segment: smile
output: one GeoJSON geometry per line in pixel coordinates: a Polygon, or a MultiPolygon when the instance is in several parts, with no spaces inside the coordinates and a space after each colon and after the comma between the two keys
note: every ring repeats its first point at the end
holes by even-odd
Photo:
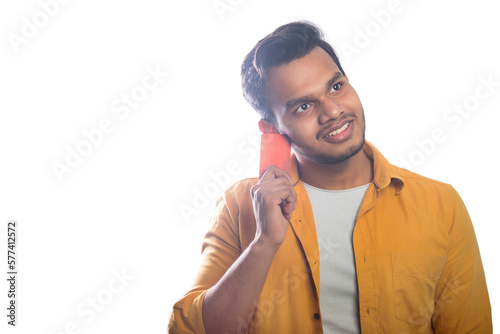
{"type": "Polygon", "coordinates": [[[333,128],[331,128],[327,134],[323,136],[323,140],[324,140],[329,143],[339,143],[343,142],[351,137],[353,133],[353,121],[351,120],[346,122],[346,123],[339,127],[337,126],[333,128]]]}
{"type": "Polygon", "coordinates": [[[351,122],[348,122],[345,124],[340,128],[331,132],[324,137],[326,138],[331,137],[339,134],[345,131],[348,127],[351,122]]]}

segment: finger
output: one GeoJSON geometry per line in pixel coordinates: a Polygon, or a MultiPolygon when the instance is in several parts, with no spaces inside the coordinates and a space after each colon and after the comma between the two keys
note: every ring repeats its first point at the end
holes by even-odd
{"type": "Polygon", "coordinates": [[[250,190],[252,198],[258,198],[264,195],[268,196],[275,197],[278,202],[281,203],[281,200],[286,198],[286,194],[283,193],[284,190],[289,192],[293,190],[293,188],[289,181],[285,178],[281,177],[282,178],[277,178],[268,180],[263,182],[261,181],[253,186],[252,186],[250,190]]]}
{"type": "Polygon", "coordinates": [[[295,203],[289,202],[283,202],[281,205],[282,213],[284,217],[288,220],[291,219],[295,207],[295,203]]]}
{"type": "Polygon", "coordinates": [[[293,186],[287,178],[283,177],[279,177],[277,178],[271,179],[263,181],[261,181],[255,185],[257,189],[258,188],[262,188],[271,191],[273,191],[273,189],[279,188],[281,189],[282,187],[287,188],[293,188],[293,186]]]}
{"type": "Polygon", "coordinates": [[[293,180],[289,174],[289,173],[275,166],[270,166],[263,175],[261,179],[259,180],[264,181],[266,181],[271,180],[277,178],[284,178],[288,180],[290,184],[293,184],[293,180]]]}
{"type": "Polygon", "coordinates": [[[281,203],[279,203],[280,207],[281,207],[282,213],[285,217],[286,219],[290,219],[297,205],[297,196],[295,190],[293,189],[292,188],[290,192],[288,189],[284,189],[283,193],[281,193],[281,203]]]}

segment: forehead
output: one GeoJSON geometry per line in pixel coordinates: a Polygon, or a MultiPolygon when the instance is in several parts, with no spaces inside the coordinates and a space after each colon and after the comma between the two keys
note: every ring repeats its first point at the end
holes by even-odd
{"type": "Polygon", "coordinates": [[[266,88],[271,108],[275,112],[282,112],[287,102],[305,96],[313,96],[326,90],[325,86],[335,73],[340,72],[339,68],[328,53],[317,45],[311,52],[304,57],[271,69],[268,75],[267,84],[266,88]]]}

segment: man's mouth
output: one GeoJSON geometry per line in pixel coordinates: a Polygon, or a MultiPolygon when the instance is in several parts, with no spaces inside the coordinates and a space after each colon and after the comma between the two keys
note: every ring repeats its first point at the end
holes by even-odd
{"type": "Polygon", "coordinates": [[[326,135],[325,138],[327,138],[332,137],[341,133],[346,130],[349,125],[352,122],[350,121],[346,123],[342,126],[342,127],[331,132],[326,135]]]}
{"type": "Polygon", "coordinates": [[[326,141],[330,143],[338,143],[342,142],[347,139],[350,138],[353,132],[353,119],[343,122],[338,125],[333,126],[326,130],[325,134],[319,137],[326,141]]]}

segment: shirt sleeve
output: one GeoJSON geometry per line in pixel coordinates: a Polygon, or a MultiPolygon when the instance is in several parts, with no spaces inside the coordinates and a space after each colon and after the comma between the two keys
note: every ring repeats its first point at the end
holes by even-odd
{"type": "Polygon", "coordinates": [[[205,330],[203,325],[202,314],[202,306],[204,297],[208,289],[214,286],[241,254],[241,250],[240,241],[237,223],[233,218],[238,216],[238,212],[234,197],[230,195],[233,190],[229,189],[222,198],[218,200],[215,211],[211,220],[208,231],[205,236],[202,247],[201,262],[194,282],[191,289],[179,301],[174,304],[172,313],[168,327],[168,333],[179,333],[184,334],[189,333],[204,334],[205,330]]]}
{"type": "Polygon", "coordinates": [[[451,223],[449,231],[449,248],[446,262],[436,290],[434,311],[432,322],[435,333],[492,333],[491,308],[480,254],[472,223],[464,203],[456,191],[450,185],[449,196],[453,202],[450,206],[451,214],[451,223]]]}

